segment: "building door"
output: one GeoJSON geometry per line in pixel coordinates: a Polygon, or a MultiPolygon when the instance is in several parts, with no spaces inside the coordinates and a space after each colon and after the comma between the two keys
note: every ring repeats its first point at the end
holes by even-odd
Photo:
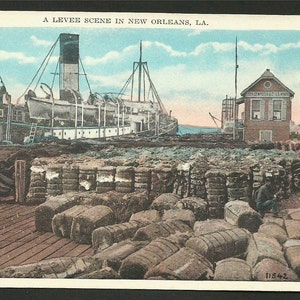
{"type": "Polygon", "coordinates": [[[259,133],[259,141],[264,142],[272,142],[272,130],[260,130],[259,133]]]}

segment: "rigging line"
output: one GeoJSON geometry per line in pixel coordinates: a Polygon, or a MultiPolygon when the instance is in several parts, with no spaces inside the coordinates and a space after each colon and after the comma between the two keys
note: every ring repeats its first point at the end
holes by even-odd
{"type": "Polygon", "coordinates": [[[31,81],[22,95],[17,98],[17,104],[18,102],[19,101],[21,97],[23,97],[33,82],[37,76],[41,69],[48,56],[52,51],[52,49],[54,49],[59,39],[59,36],[57,39],[50,49],[48,53],[44,59],[42,63],[38,69],[36,73],[31,81]]]}
{"type": "Polygon", "coordinates": [[[5,90],[6,90],[6,87],[3,81],[1,75],[0,77],[0,81],[5,90]]]}
{"type": "Polygon", "coordinates": [[[145,83],[146,79],[145,73],[144,70],[144,66],[143,68],[143,74],[142,72],[143,80],[143,92],[144,96],[143,94],[144,99],[144,103],[146,100],[146,81],[145,83]]]}
{"type": "Polygon", "coordinates": [[[51,53],[49,53],[47,57],[48,57],[48,58],[40,75],[37,82],[35,87],[34,90],[35,91],[41,79],[41,78],[43,75],[47,66],[52,55],[55,48],[55,47],[50,48],[52,49],[51,53]]]}
{"type": "Polygon", "coordinates": [[[57,71],[59,64],[59,59],[58,59],[55,70],[52,81],[51,85],[51,89],[53,89],[54,84],[56,75],[57,75],[57,71]]]}
{"type": "Polygon", "coordinates": [[[133,98],[133,94],[134,82],[134,75],[136,71],[137,67],[134,66],[138,66],[138,65],[135,61],[133,64],[133,70],[131,76],[132,80],[131,87],[130,99],[132,102],[133,98]]]}
{"type": "Polygon", "coordinates": [[[85,78],[91,95],[92,93],[91,88],[88,80],[87,75],[85,71],[85,69],[82,62],[80,55],[79,57],[80,65],[81,65],[85,78]]]}
{"type": "Polygon", "coordinates": [[[146,75],[147,75],[150,85],[152,88],[155,96],[158,102],[160,107],[165,114],[167,114],[167,112],[163,104],[155,87],[154,84],[151,79],[150,76],[148,68],[144,67],[146,75]]]}
{"type": "MultiPolygon", "coordinates": [[[[135,73],[137,69],[137,67],[134,69],[133,67],[133,71],[132,73],[125,83],[120,92],[119,92],[117,97],[123,93],[124,93],[125,89],[128,87],[129,83],[131,80],[131,78],[133,83],[133,78],[135,73]]],[[[131,94],[131,101],[132,99],[132,92],[131,94]]]]}

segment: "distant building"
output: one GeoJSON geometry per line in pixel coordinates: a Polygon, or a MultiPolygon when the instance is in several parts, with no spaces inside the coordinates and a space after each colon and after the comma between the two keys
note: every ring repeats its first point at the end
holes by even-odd
{"type": "Polygon", "coordinates": [[[248,87],[241,92],[242,98],[237,99],[237,104],[244,104],[243,125],[244,125],[243,134],[245,141],[265,141],[267,142],[282,141],[288,140],[290,136],[290,127],[292,102],[291,101],[294,96],[294,92],[284,85],[268,68],[259,78],[248,87]]]}

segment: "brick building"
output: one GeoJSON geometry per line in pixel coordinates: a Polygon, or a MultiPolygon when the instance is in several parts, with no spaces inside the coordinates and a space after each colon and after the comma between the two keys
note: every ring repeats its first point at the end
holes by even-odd
{"type": "Polygon", "coordinates": [[[292,104],[291,100],[294,96],[294,92],[284,85],[268,68],[259,78],[248,87],[241,92],[242,98],[237,100],[237,104],[244,104],[244,113],[243,120],[244,126],[243,133],[245,141],[266,141],[270,142],[287,140],[290,136],[290,132],[291,110],[292,104]]]}

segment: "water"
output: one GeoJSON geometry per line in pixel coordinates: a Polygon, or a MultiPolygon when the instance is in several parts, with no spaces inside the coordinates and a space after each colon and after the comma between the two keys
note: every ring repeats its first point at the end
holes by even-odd
{"type": "Polygon", "coordinates": [[[210,127],[201,127],[185,125],[178,125],[178,133],[179,135],[190,134],[206,134],[219,133],[222,131],[218,128],[210,127]]]}

